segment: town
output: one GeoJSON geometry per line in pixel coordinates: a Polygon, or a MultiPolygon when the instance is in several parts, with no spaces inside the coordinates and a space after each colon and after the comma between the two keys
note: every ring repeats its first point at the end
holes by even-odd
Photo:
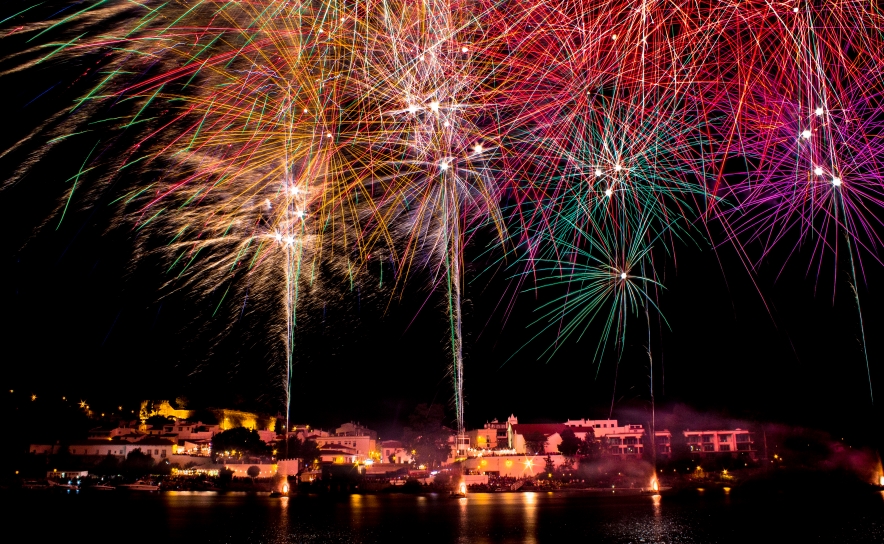
{"type": "Polygon", "coordinates": [[[444,412],[440,406],[418,405],[402,435],[389,440],[356,421],[344,422],[330,430],[299,423],[287,425],[281,417],[229,409],[187,410],[165,401],[143,401],[136,417],[105,417],[82,438],[30,443],[21,476],[32,486],[59,486],[69,489],[132,487],[132,479],[144,489],[258,489],[268,491],[299,488],[342,491],[397,489],[448,489],[455,477],[471,490],[514,490],[539,487],[641,490],[677,479],[704,479],[726,484],[736,474],[781,461],[776,453],[768,460],[766,448],[758,449],[755,431],[748,428],[650,429],[649,422],[624,422],[617,419],[571,419],[558,423],[521,423],[515,414],[460,434],[444,425],[444,412]]]}

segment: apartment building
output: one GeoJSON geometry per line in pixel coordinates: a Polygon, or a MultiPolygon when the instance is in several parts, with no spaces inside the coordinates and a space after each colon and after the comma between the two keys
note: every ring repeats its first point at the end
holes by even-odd
{"type": "Polygon", "coordinates": [[[754,435],[749,431],[738,428],[729,430],[687,430],[683,432],[686,442],[690,451],[705,457],[710,457],[720,455],[729,455],[733,457],[740,455],[746,455],[753,459],[757,459],[757,451],[754,440],[754,435]]]}

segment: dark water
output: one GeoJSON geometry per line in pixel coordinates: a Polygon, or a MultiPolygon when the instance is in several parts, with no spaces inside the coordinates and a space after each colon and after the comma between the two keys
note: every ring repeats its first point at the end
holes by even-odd
{"type": "Polygon", "coordinates": [[[561,493],[472,494],[465,500],[438,496],[384,495],[273,498],[255,495],[172,492],[161,494],[124,494],[116,492],[97,492],[72,495],[41,493],[2,495],[5,505],[0,516],[6,534],[18,534],[17,542],[71,542],[90,535],[107,542],[195,543],[384,542],[532,543],[541,542],[643,543],[790,542],[884,542],[884,495],[873,493],[854,496],[825,494],[779,495],[745,497],[696,494],[673,497],[603,497],[561,493]]]}

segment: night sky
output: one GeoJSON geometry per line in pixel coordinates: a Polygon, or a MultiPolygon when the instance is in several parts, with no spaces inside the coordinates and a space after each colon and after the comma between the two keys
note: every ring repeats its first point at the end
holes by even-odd
{"type": "MultiPolygon", "coordinates": [[[[133,256],[134,241],[144,233],[114,225],[113,186],[91,199],[75,200],[59,229],[56,211],[93,140],[61,146],[0,196],[0,284],[3,313],[1,332],[3,390],[87,399],[94,408],[186,395],[194,405],[238,407],[273,412],[282,410],[280,372],[283,356],[276,339],[265,332],[278,313],[237,312],[243,301],[228,301],[217,315],[218,296],[198,300],[160,287],[169,279],[158,261],[133,256]]],[[[732,246],[710,247],[698,236],[696,245],[678,244],[675,255],[660,262],[664,287],[659,303],[668,325],[652,317],[651,347],[655,363],[657,402],[664,408],[685,405],[698,410],[754,421],[775,421],[835,431],[860,432],[873,418],[856,306],[845,265],[825,258],[819,272],[810,247],[792,253],[789,241],[766,260],[754,283],[732,246]]],[[[418,402],[452,404],[443,290],[430,291],[425,274],[415,273],[402,293],[376,288],[376,276],[366,276],[352,291],[346,282],[310,300],[299,313],[292,420],[324,427],[355,419],[392,434],[418,402]]],[[[647,327],[643,314],[630,318],[627,345],[619,362],[611,349],[598,366],[592,362],[599,329],[593,326],[581,341],[570,340],[548,362],[538,356],[556,339],[550,332],[523,346],[539,329],[528,325],[538,316],[534,311],[552,293],[517,293],[512,278],[518,269],[493,264],[500,254],[487,255],[483,244],[493,238],[482,233],[469,248],[464,322],[466,417],[469,427],[514,413],[524,421],[561,421],[567,418],[606,417],[614,400],[614,416],[648,409],[647,327]]],[[[64,104],[69,104],[95,81],[77,76],[97,58],[82,58],[82,62],[2,76],[0,89],[4,120],[0,149],[8,149],[64,104]]],[[[882,265],[869,255],[864,258],[864,282],[859,286],[873,385],[884,402],[884,343],[881,339],[882,265]]],[[[6,180],[27,157],[28,145],[0,157],[0,175],[6,180]]],[[[14,51],[23,44],[13,38],[0,41],[0,50],[14,51]]],[[[17,61],[7,59],[0,64],[4,71],[17,61]]]]}

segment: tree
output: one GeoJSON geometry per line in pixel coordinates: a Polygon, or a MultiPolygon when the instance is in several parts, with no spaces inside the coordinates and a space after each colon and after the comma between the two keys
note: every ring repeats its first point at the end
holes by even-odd
{"type": "Polygon", "coordinates": [[[414,458],[418,463],[433,467],[438,467],[447,460],[451,451],[451,447],[448,441],[448,433],[435,433],[422,435],[413,440],[411,446],[414,458]]]}
{"type": "Polygon", "coordinates": [[[197,421],[204,423],[202,424],[211,425],[218,424],[219,422],[217,417],[214,412],[204,409],[199,409],[193,411],[191,415],[191,419],[197,421]]]}
{"type": "Polygon", "coordinates": [[[111,476],[119,473],[119,462],[116,457],[109,453],[91,469],[91,472],[100,476],[111,476]]]}
{"type": "Polygon", "coordinates": [[[558,451],[571,461],[578,453],[581,444],[581,440],[577,438],[574,432],[570,427],[566,427],[560,434],[561,442],[558,446],[558,451]]]}
{"type": "Polygon", "coordinates": [[[547,475],[547,478],[552,478],[552,475],[555,471],[555,465],[549,454],[545,459],[545,467],[544,469],[547,475]]]}
{"type": "Polygon", "coordinates": [[[145,424],[150,426],[155,429],[160,429],[166,425],[171,425],[175,424],[175,419],[168,417],[160,415],[154,415],[149,417],[145,420],[145,424]]]}
{"type": "Polygon", "coordinates": [[[581,442],[579,443],[578,454],[590,460],[595,460],[600,456],[601,450],[601,446],[599,442],[595,437],[594,431],[591,427],[581,442]]]}
{"type": "Polygon", "coordinates": [[[170,475],[172,470],[172,465],[169,460],[163,459],[155,464],[155,465],[151,471],[152,474],[163,475],[170,475]]]}
{"type": "Polygon", "coordinates": [[[403,440],[412,453],[416,461],[427,466],[437,466],[447,460],[451,450],[449,442],[451,432],[443,426],[445,415],[443,407],[436,404],[419,404],[409,417],[409,426],[405,428],[403,440]]]}
{"type": "Polygon", "coordinates": [[[65,444],[61,444],[58,449],[51,457],[51,464],[53,468],[63,467],[61,469],[69,469],[73,464],[73,457],[68,446],[65,444]]]}
{"type": "Polygon", "coordinates": [[[249,466],[247,470],[247,474],[252,480],[254,483],[254,479],[260,475],[260,469],[258,466],[252,465],[253,466],[249,466]]]}
{"type": "Polygon", "coordinates": [[[220,487],[225,487],[233,480],[234,471],[226,467],[220,469],[218,475],[218,483],[220,487]]]}
{"type": "Polygon", "coordinates": [[[538,431],[525,433],[524,437],[526,449],[529,454],[536,455],[543,453],[545,449],[547,441],[547,436],[538,431]]]}
{"type": "Polygon", "coordinates": [[[121,471],[125,474],[132,477],[138,477],[146,475],[150,473],[154,466],[154,460],[150,455],[143,453],[138,448],[128,454],[121,466],[121,471]]]}
{"type": "Polygon", "coordinates": [[[445,413],[443,407],[437,404],[428,405],[423,403],[416,406],[412,413],[408,417],[408,427],[416,432],[420,432],[442,428],[445,417],[445,413]]]}
{"type": "Polygon", "coordinates": [[[239,459],[250,456],[259,456],[269,453],[269,446],[261,440],[260,436],[256,431],[242,427],[238,427],[216,434],[212,439],[211,445],[213,461],[222,454],[228,457],[235,457],[239,459]]]}
{"type": "Polygon", "coordinates": [[[297,459],[301,461],[301,465],[309,465],[319,458],[320,452],[314,440],[302,440],[296,437],[290,437],[287,441],[285,447],[287,448],[284,453],[286,458],[293,459],[297,459]]]}

